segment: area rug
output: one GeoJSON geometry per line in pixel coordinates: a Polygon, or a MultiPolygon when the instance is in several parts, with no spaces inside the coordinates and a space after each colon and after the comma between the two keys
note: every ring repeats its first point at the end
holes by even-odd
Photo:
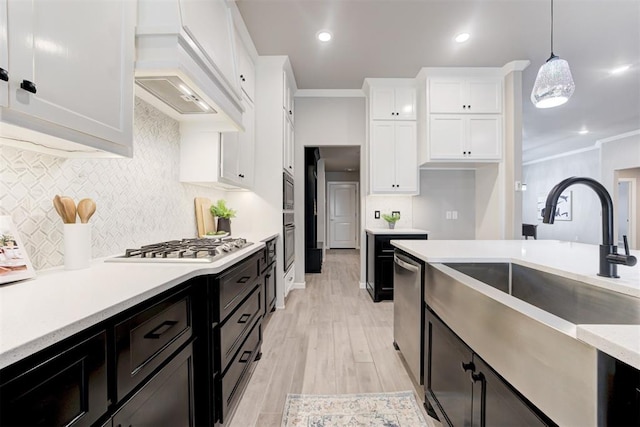
{"type": "Polygon", "coordinates": [[[288,394],[285,403],[283,414],[282,427],[405,427],[429,427],[411,390],[402,392],[363,394],[329,395],[316,395],[288,394]]]}

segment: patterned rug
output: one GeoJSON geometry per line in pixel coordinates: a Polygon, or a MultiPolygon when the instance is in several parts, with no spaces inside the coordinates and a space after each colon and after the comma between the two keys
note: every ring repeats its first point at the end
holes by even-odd
{"type": "Polygon", "coordinates": [[[412,392],[408,390],[403,392],[364,394],[332,395],[314,395],[288,394],[283,413],[282,427],[409,427],[429,427],[412,392]]]}

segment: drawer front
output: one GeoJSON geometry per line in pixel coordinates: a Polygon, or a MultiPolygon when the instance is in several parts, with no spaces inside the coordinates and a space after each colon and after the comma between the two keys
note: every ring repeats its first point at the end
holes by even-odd
{"type": "Polygon", "coordinates": [[[259,351],[261,340],[261,324],[259,321],[249,334],[247,338],[234,358],[228,370],[219,381],[221,401],[220,423],[224,424],[228,422],[228,417],[232,414],[234,409],[241,397],[245,386],[250,376],[250,367],[259,351]]]}
{"type": "Polygon", "coordinates": [[[0,425],[7,426],[90,426],[106,413],[108,409],[106,348],[107,336],[106,332],[102,332],[54,356],[29,362],[29,366],[20,368],[17,377],[6,371],[2,371],[2,384],[0,384],[0,425]]]}
{"type": "Polygon", "coordinates": [[[131,426],[194,426],[194,414],[193,355],[192,344],[190,344],[181,351],[165,366],[159,371],[123,405],[113,417],[113,425],[118,427],[131,426]]]}
{"type": "Polygon", "coordinates": [[[121,399],[171,355],[192,336],[191,313],[191,296],[182,292],[165,299],[120,323],[116,327],[117,399],[121,399]]]}
{"type": "Polygon", "coordinates": [[[221,322],[230,314],[251,291],[255,287],[259,280],[258,267],[258,262],[261,254],[257,253],[218,279],[219,305],[217,312],[219,316],[214,316],[214,321],[221,322]]]}
{"type": "Polygon", "coordinates": [[[427,240],[427,234],[410,235],[402,234],[397,235],[392,235],[376,236],[377,244],[377,251],[384,252],[393,252],[396,248],[389,242],[392,240],[427,240]]]}
{"type": "Polygon", "coordinates": [[[262,312],[262,293],[260,288],[257,288],[249,297],[225,322],[220,328],[221,363],[220,368],[220,372],[224,371],[238,348],[242,343],[247,333],[261,314],[262,312]]]}

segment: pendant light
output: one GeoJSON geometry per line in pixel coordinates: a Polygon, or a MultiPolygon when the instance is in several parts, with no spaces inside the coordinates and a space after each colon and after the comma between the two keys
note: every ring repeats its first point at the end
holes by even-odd
{"type": "Polygon", "coordinates": [[[560,58],[553,53],[553,0],[551,0],[551,55],[547,61],[539,69],[531,95],[531,100],[536,107],[541,108],[549,108],[558,106],[566,103],[573,93],[575,89],[575,85],[570,71],[568,62],[560,58]]]}

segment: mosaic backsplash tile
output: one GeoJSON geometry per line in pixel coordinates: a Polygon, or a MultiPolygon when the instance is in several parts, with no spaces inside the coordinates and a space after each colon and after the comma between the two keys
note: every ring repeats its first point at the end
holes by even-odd
{"type": "Polygon", "coordinates": [[[11,215],[36,270],[64,264],[62,222],[52,205],[52,199],[57,194],[70,196],[76,201],[86,197],[94,199],[98,208],[92,219],[92,258],[121,254],[127,248],[170,239],[196,236],[196,227],[193,206],[193,197],[225,198],[225,191],[179,183],[179,123],[136,97],[134,124],[134,156],[130,159],[68,159],[0,145],[0,215],[11,215]]]}

